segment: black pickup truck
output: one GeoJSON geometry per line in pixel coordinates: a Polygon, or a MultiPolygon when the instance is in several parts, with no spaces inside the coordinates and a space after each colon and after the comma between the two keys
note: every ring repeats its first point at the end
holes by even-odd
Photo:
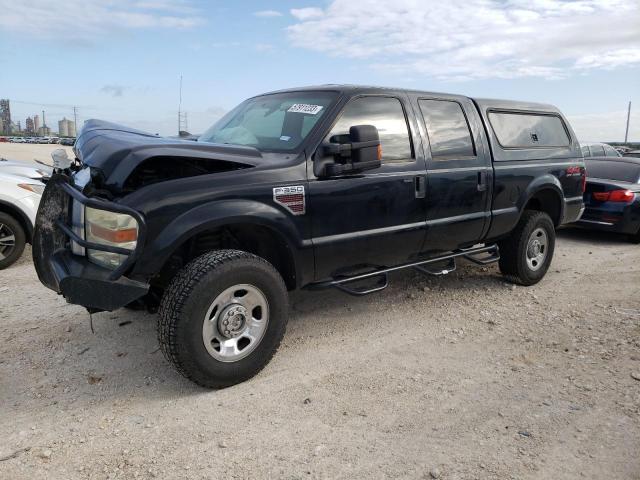
{"type": "Polygon", "coordinates": [[[222,118],[195,142],[167,139],[102,121],[87,121],[74,146],[76,159],[56,158],[56,172],[43,195],[34,236],[34,261],[41,283],[92,312],[142,304],[159,311],[159,342],[165,355],[187,378],[206,387],[224,387],[246,380],[259,372],[275,353],[284,334],[288,315],[288,290],[332,288],[357,296],[385,289],[389,272],[410,267],[426,274],[443,274],[454,270],[458,258],[481,264],[499,262],[501,272],[514,282],[532,286],[545,275],[554,253],[555,227],[580,219],[586,175],[579,144],[566,119],[554,106],[394,89],[332,85],[273,92],[248,99],[222,118]]]}

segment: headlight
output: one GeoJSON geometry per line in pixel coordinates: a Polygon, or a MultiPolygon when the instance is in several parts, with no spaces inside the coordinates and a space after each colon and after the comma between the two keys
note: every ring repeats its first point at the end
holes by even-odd
{"type": "MultiPolygon", "coordinates": [[[[85,207],[85,235],[88,242],[130,249],[132,250],[136,247],[138,235],[138,223],[132,216],[125,214],[85,207]]],[[[127,257],[127,255],[113,253],[96,250],[87,249],[87,254],[90,261],[107,268],[114,269],[121,265],[127,257]]]]}

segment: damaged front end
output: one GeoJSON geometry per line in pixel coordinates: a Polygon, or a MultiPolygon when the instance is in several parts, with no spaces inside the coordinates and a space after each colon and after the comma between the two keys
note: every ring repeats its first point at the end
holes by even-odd
{"type": "Polygon", "coordinates": [[[128,278],[144,246],[147,228],[144,215],[150,213],[142,208],[138,211],[125,205],[128,196],[162,183],[254,168],[262,153],[253,148],[228,145],[201,144],[159,137],[98,120],[91,120],[86,122],[74,146],[75,159],[70,160],[63,149],[53,153],[54,173],[43,194],[37,216],[33,240],[33,259],[40,280],[44,285],[62,295],[71,303],[84,306],[90,311],[115,310],[143,297],[149,290],[148,278],[128,278]]]}
{"type": "Polygon", "coordinates": [[[124,274],[137,259],[144,243],[146,228],[145,221],[138,212],[122,205],[96,198],[87,198],[76,186],[69,170],[62,171],[58,168],[44,190],[36,220],[33,242],[33,260],[40,281],[49,288],[64,296],[67,302],[84,306],[91,312],[106,310],[111,311],[129,304],[147,293],[150,285],[126,278],[124,274]]]}

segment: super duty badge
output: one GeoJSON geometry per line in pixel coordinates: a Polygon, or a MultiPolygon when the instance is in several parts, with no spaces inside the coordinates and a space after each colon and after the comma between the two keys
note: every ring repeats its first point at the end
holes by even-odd
{"type": "Polygon", "coordinates": [[[287,186],[283,187],[277,187],[273,189],[273,194],[274,202],[283,206],[293,214],[296,215],[301,215],[305,214],[305,193],[304,186],[287,186]]]}

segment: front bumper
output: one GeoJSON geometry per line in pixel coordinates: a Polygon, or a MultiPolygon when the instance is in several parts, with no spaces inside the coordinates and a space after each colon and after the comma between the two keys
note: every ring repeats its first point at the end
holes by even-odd
{"type": "Polygon", "coordinates": [[[33,243],[33,257],[35,268],[41,283],[60,294],[70,303],[81,305],[92,311],[106,310],[110,311],[124,306],[146,294],[149,288],[148,284],[130,279],[123,276],[139,256],[143,244],[146,230],[144,220],[139,213],[115,203],[86,197],[72,185],[72,180],[64,174],[55,174],[48,183],[42,198],[36,219],[33,243]],[[133,251],[87,242],[73,232],[70,218],[72,198],[86,206],[132,215],[138,221],[139,229],[138,243],[133,251]],[[110,270],[91,263],[86,257],[75,255],[71,252],[70,239],[86,248],[127,254],[127,258],[117,270],[110,270]]]}

